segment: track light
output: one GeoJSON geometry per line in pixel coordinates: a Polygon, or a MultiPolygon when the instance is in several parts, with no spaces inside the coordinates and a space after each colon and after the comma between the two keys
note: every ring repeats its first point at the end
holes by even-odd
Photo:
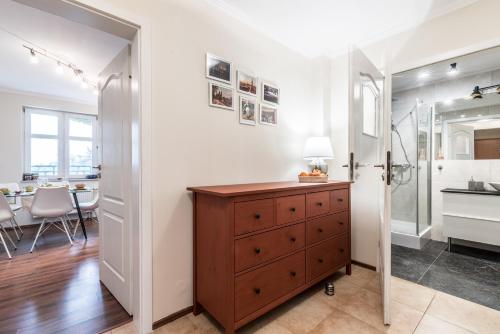
{"type": "Polygon", "coordinates": [[[61,73],[62,75],[64,70],[63,68],[63,64],[62,66],[61,62],[58,61],[57,64],[56,69],[56,73],[60,75],[61,73]]]}
{"type": "Polygon", "coordinates": [[[38,64],[39,60],[34,50],[32,49],[30,49],[30,53],[31,57],[30,58],[30,62],[33,64],[38,64]]]}
{"type": "Polygon", "coordinates": [[[499,95],[500,93],[500,85],[496,88],[496,91],[499,95]]]}
{"type": "Polygon", "coordinates": [[[449,67],[448,75],[453,76],[457,74],[458,74],[458,72],[457,63],[454,63],[450,64],[450,69],[449,67]]]}
{"type": "Polygon", "coordinates": [[[472,98],[475,99],[481,99],[482,97],[482,93],[479,87],[480,86],[475,86],[473,91],[471,95],[472,98]]]}

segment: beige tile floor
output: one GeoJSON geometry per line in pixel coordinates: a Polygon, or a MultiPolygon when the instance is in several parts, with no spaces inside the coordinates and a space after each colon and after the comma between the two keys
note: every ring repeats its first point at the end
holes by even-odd
{"type": "MultiPolygon", "coordinates": [[[[392,322],[391,326],[383,326],[381,298],[377,273],[354,265],[352,276],[347,276],[340,272],[334,277],[335,285],[335,295],[330,297],[324,294],[321,286],[315,287],[241,329],[238,333],[281,334],[334,334],[353,333],[357,334],[374,333],[458,334],[465,333],[485,333],[489,334],[500,333],[500,312],[483,306],[406,281],[392,277],[392,322]]],[[[222,333],[222,329],[210,318],[203,314],[196,317],[190,314],[156,330],[155,334],[181,334],[222,333]]],[[[134,334],[133,325],[129,324],[109,332],[113,334],[134,334]]]]}

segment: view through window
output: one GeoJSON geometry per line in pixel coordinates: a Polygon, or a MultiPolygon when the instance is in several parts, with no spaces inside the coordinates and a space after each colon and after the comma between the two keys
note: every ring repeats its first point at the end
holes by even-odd
{"type": "Polygon", "coordinates": [[[96,155],[95,135],[96,131],[96,116],[33,108],[25,108],[25,171],[31,173],[37,173],[39,177],[54,178],[70,178],[83,177],[94,172],[92,168],[96,155]]]}

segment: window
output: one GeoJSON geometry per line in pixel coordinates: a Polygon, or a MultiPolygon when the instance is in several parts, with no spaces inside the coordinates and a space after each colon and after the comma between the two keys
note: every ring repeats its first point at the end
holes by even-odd
{"type": "Polygon", "coordinates": [[[97,156],[95,139],[97,120],[95,116],[33,108],[25,108],[25,171],[32,173],[38,173],[40,177],[55,178],[75,178],[82,177],[93,173],[93,166],[97,156]]]}
{"type": "Polygon", "coordinates": [[[363,83],[362,86],[363,113],[363,134],[375,137],[377,137],[378,115],[379,108],[378,105],[378,93],[375,88],[371,82],[367,83],[363,83]]]}

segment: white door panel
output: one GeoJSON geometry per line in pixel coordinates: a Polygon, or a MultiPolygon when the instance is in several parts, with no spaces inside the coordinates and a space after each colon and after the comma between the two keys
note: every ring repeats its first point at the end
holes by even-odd
{"type": "Polygon", "coordinates": [[[99,116],[102,142],[101,159],[100,203],[100,278],[103,283],[126,310],[131,314],[131,298],[132,294],[130,250],[129,243],[131,223],[130,218],[130,199],[128,189],[131,189],[131,125],[130,60],[130,49],[128,45],[115,58],[100,75],[99,84],[100,93],[99,98],[99,116]]]}
{"type": "Polygon", "coordinates": [[[384,121],[387,111],[384,107],[385,78],[360,50],[353,48],[350,53],[349,60],[349,84],[350,120],[349,133],[350,161],[349,165],[352,184],[351,203],[352,217],[351,221],[352,235],[352,259],[367,264],[377,267],[381,275],[381,285],[384,308],[384,324],[390,324],[390,232],[388,215],[390,199],[390,189],[387,179],[387,154],[389,146],[387,140],[387,131],[384,121]]]}

